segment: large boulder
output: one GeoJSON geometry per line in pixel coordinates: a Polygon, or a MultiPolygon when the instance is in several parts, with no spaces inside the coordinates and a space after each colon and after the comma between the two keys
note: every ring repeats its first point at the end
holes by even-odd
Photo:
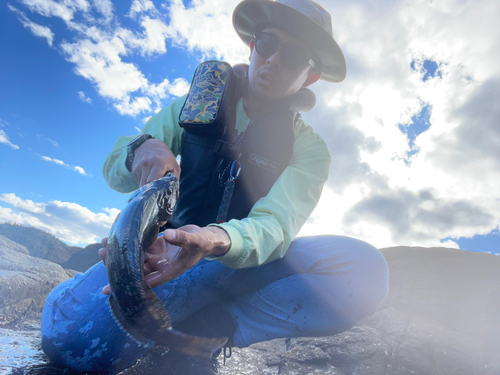
{"type": "Polygon", "coordinates": [[[360,325],[373,328],[380,333],[384,342],[390,345],[390,349],[387,364],[391,366],[390,370],[379,374],[404,374],[413,372],[417,374],[454,374],[500,374],[500,256],[454,249],[410,247],[395,247],[382,250],[390,269],[390,292],[386,300],[373,315],[364,320],[360,325]]]}
{"type": "Polygon", "coordinates": [[[28,255],[30,254],[26,247],[7,238],[1,235],[0,236],[0,248],[7,248],[23,254],[28,255]]]}
{"type": "Polygon", "coordinates": [[[20,249],[4,241],[0,245],[0,326],[17,320],[21,320],[25,317],[40,314],[46,297],[53,288],[63,281],[74,275],[74,271],[65,271],[61,266],[50,261],[30,256],[18,251],[20,249]]]}

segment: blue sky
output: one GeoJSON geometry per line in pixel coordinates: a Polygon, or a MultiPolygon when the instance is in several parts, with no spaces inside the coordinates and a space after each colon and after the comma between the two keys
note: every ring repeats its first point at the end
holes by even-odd
{"type": "MultiPolygon", "coordinates": [[[[500,253],[500,200],[498,105],[500,73],[497,62],[498,25],[491,15],[479,19],[481,14],[495,14],[496,2],[484,0],[455,7],[420,1],[410,4],[399,2],[374,4],[358,0],[346,4],[330,1],[321,2],[333,15],[334,34],[345,54],[348,67],[347,79],[339,84],[320,83],[312,87],[318,98],[318,107],[303,117],[326,140],[334,160],[322,200],[300,235],[326,233],[350,235],[382,247],[399,245],[460,247],[467,250],[500,253]]],[[[231,29],[230,16],[237,1],[183,1],[34,0],[0,1],[0,159],[0,220],[36,226],[52,232],[68,243],[84,245],[105,236],[114,216],[124,205],[127,197],[108,188],[102,177],[102,164],[118,136],[137,134],[150,116],[187,90],[195,66],[205,59],[223,59],[232,63],[247,61],[248,51],[231,29]]]]}
{"type": "MultiPolygon", "coordinates": [[[[122,207],[126,196],[114,192],[108,188],[102,177],[102,164],[119,135],[137,134],[143,123],[143,117],[121,116],[106,99],[99,96],[91,82],[75,73],[74,66],[64,59],[57,47],[58,42],[75,37],[74,33],[68,32],[59,20],[52,18],[47,21],[56,35],[52,48],[40,37],[36,37],[23,26],[15,13],[7,9],[7,4],[3,1],[0,16],[0,34],[9,36],[0,39],[0,47],[6,57],[1,59],[0,116],[10,140],[18,149],[2,145],[0,151],[2,174],[2,193],[13,192],[23,199],[38,201],[58,200],[78,203],[95,212],[104,207],[122,207]],[[64,161],[68,167],[41,159],[45,157],[64,161]],[[85,175],[71,168],[76,166],[83,168],[85,175]]],[[[147,72],[150,80],[160,82],[166,77],[172,76],[189,78],[192,68],[196,66],[196,60],[187,54],[168,50],[176,64],[166,63],[165,56],[157,56],[146,60],[132,56],[126,61],[138,65],[147,72]]],[[[165,106],[175,97],[170,97],[162,101],[165,106]]],[[[32,19],[45,21],[41,16],[32,19]]]]}

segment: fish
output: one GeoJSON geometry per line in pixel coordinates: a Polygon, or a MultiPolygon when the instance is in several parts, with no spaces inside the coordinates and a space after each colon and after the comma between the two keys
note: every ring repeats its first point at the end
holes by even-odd
{"type": "Polygon", "coordinates": [[[223,347],[227,341],[227,337],[208,338],[189,335],[174,329],[167,311],[164,305],[144,279],[144,252],[156,241],[160,229],[172,216],[179,193],[179,184],[177,178],[169,172],[166,176],[145,185],[136,191],[132,196],[125,207],[116,218],[109,232],[105,262],[111,293],[108,301],[112,315],[120,327],[130,337],[139,344],[145,345],[151,343],[191,355],[210,358],[214,352],[223,347]]]}

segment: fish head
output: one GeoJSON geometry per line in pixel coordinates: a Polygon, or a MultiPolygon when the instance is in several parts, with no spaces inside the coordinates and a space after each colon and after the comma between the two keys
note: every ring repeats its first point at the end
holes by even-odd
{"type": "Polygon", "coordinates": [[[179,183],[177,179],[173,174],[169,172],[169,173],[157,181],[161,184],[157,201],[158,202],[159,214],[158,218],[160,222],[164,222],[168,221],[172,217],[175,207],[179,193],[179,183]]]}

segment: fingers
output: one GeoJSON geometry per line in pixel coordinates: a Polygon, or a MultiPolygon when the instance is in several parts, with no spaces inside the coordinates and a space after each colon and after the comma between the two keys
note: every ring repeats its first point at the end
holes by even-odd
{"type": "Polygon", "coordinates": [[[154,288],[174,279],[178,276],[183,273],[183,271],[179,273],[179,272],[180,271],[171,269],[168,271],[151,273],[145,276],[144,280],[146,281],[151,288],[154,288]]]}
{"type": "Polygon", "coordinates": [[[105,265],[106,254],[107,252],[106,248],[102,248],[98,250],[98,254],[101,259],[105,265]]]}
{"type": "Polygon", "coordinates": [[[143,174],[142,172],[141,177],[139,183],[140,188],[148,183],[148,178],[150,175],[151,174],[147,172],[149,171],[143,171],[143,174]]]}
{"type": "Polygon", "coordinates": [[[145,184],[149,183],[164,176],[169,170],[164,171],[164,165],[160,165],[156,164],[158,165],[153,165],[145,181],[145,184]]]}
{"type": "Polygon", "coordinates": [[[164,156],[152,154],[147,154],[142,157],[137,158],[132,165],[132,172],[135,178],[139,183],[140,187],[152,181],[162,177],[166,173],[168,160],[166,160],[164,156]]]}
{"type": "Polygon", "coordinates": [[[107,285],[102,289],[102,293],[106,295],[111,295],[111,290],[109,285],[107,285]]]}
{"type": "Polygon", "coordinates": [[[167,229],[166,231],[165,229],[163,236],[166,241],[171,244],[174,245],[185,248],[188,248],[190,244],[188,234],[189,233],[182,230],[167,229]]]}
{"type": "MultiPolygon", "coordinates": [[[[189,269],[206,256],[205,248],[205,236],[199,234],[200,227],[193,225],[186,225],[177,230],[169,229],[165,231],[163,236],[157,238],[153,245],[146,250],[144,257],[144,279],[152,289],[179,276],[189,269]]],[[[98,251],[100,258],[105,261],[107,251],[106,246],[98,251]]],[[[109,284],[103,288],[102,293],[106,295],[111,295],[109,284]]],[[[107,238],[103,243],[107,244],[107,238]]]]}
{"type": "Polygon", "coordinates": [[[134,160],[132,164],[132,172],[135,178],[138,182],[140,186],[144,185],[162,177],[169,171],[173,173],[178,179],[180,176],[180,167],[175,156],[166,144],[159,140],[153,139],[149,139],[136,149],[134,160]]]}
{"type": "Polygon", "coordinates": [[[171,260],[156,268],[156,271],[148,274],[144,277],[145,280],[152,289],[160,285],[172,280],[176,278],[189,269],[201,259],[194,260],[190,257],[185,250],[179,248],[172,257],[171,260]]]}
{"type": "Polygon", "coordinates": [[[99,249],[98,252],[99,257],[100,257],[104,264],[105,264],[106,252],[107,252],[106,249],[108,242],[108,237],[104,237],[103,239],[102,237],[101,243],[103,246],[103,248],[99,249]]]}
{"type": "MultiPolygon", "coordinates": [[[[172,172],[178,179],[180,175],[180,167],[176,168],[174,166],[168,165],[162,160],[156,162],[152,164],[147,163],[141,167],[140,166],[135,169],[134,177],[135,177],[141,187],[153,181],[163,177],[167,172],[172,172]]],[[[174,158],[174,160],[177,166],[178,165],[174,158]]]]}

